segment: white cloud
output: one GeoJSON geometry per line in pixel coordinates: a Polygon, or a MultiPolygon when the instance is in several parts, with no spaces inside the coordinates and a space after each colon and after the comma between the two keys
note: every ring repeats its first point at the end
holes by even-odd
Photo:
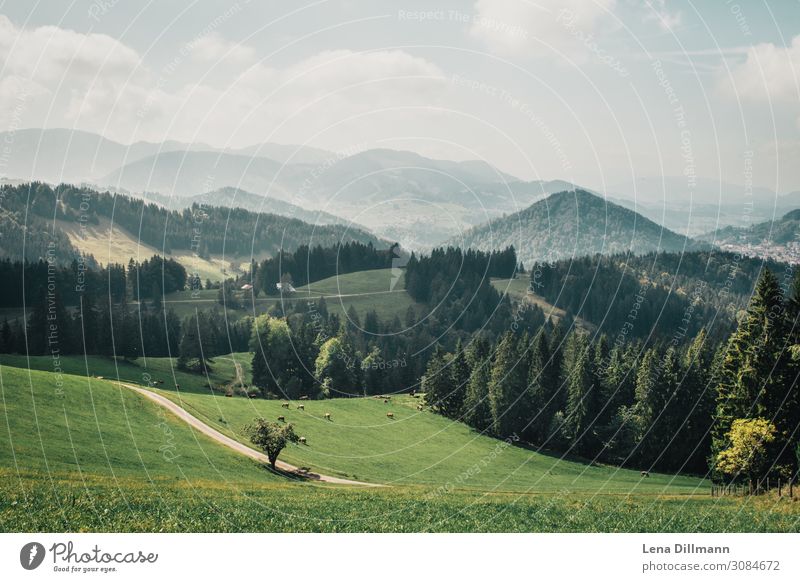
{"type": "Polygon", "coordinates": [[[554,56],[554,50],[563,52],[572,58],[582,58],[586,50],[584,41],[606,18],[615,5],[615,0],[478,0],[474,6],[475,14],[469,32],[484,43],[489,50],[504,56],[554,56]]]}
{"type": "MultiPolygon", "coordinates": [[[[0,130],[24,127],[74,127],[103,134],[119,141],[174,139],[224,143],[233,138],[235,146],[262,141],[287,118],[297,115],[288,126],[306,136],[350,116],[390,107],[436,103],[444,74],[435,64],[398,49],[362,53],[346,50],[327,50],[277,68],[259,62],[253,48],[234,43],[213,32],[188,43],[163,69],[151,70],[135,50],[106,35],[80,33],[52,26],[27,29],[15,25],[7,18],[0,15],[0,130]],[[209,63],[221,63],[225,75],[205,75],[209,63]]],[[[366,125],[376,121],[364,119],[366,125]]]]}
{"type": "Polygon", "coordinates": [[[216,31],[192,41],[189,47],[191,51],[191,55],[195,60],[212,63],[216,63],[224,60],[232,63],[243,64],[248,64],[253,62],[256,56],[253,48],[243,44],[229,41],[224,38],[216,31]]]}
{"type": "Polygon", "coordinates": [[[666,0],[655,0],[646,2],[647,10],[644,17],[645,21],[656,21],[663,31],[670,31],[682,23],[682,13],[679,11],[670,11],[666,5],[666,0]]]}
{"type": "Polygon", "coordinates": [[[800,95],[798,91],[800,84],[800,35],[793,38],[789,47],[780,47],[770,43],[762,43],[749,48],[745,60],[732,69],[732,77],[738,95],[746,100],[759,101],[789,101],[796,105],[800,102],[800,95]]]}
{"type": "Polygon", "coordinates": [[[15,26],[7,17],[0,15],[0,68],[2,79],[0,86],[0,124],[6,127],[41,126],[48,117],[51,125],[66,126],[83,114],[96,114],[111,107],[128,89],[146,81],[147,74],[137,53],[117,40],[103,34],[83,34],[53,26],[26,29],[15,26]],[[14,119],[9,111],[14,107],[14,119]]]}
{"type": "MultiPolygon", "coordinates": [[[[158,101],[162,120],[153,124],[163,127],[163,122],[172,123],[176,135],[191,136],[201,122],[204,131],[229,138],[232,128],[237,132],[237,141],[254,142],[262,140],[275,128],[288,120],[285,131],[294,130],[301,134],[322,130],[346,118],[385,108],[430,104],[436,101],[444,82],[444,73],[435,65],[426,60],[399,50],[362,53],[346,50],[322,51],[281,69],[258,63],[243,70],[242,74],[222,86],[198,85],[187,86],[171,95],[162,96],[158,101]]],[[[367,125],[376,121],[365,118],[362,123],[367,125]]],[[[219,141],[202,136],[205,141],[219,141]]]]}

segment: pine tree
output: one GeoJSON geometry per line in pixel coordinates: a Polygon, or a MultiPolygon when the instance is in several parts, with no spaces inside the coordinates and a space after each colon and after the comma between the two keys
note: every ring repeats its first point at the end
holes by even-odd
{"type": "Polygon", "coordinates": [[[482,432],[492,425],[492,417],[489,400],[488,387],[491,380],[492,367],[491,350],[487,341],[481,338],[477,338],[472,342],[468,360],[471,371],[465,397],[463,417],[465,423],[482,432]]]}
{"type": "Polygon", "coordinates": [[[465,352],[459,339],[456,346],[455,352],[451,359],[450,365],[451,391],[447,399],[447,410],[445,415],[451,418],[460,418],[463,410],[467,387],[470,377],[470,369],[465,352]]]}
{"type": "Polygon", "coordinates": [[[530,353],[528,384],[527,389],[530,394],[531,401],[530,405],[533,412],[530,425],[525,435],[528,440],[537,443],[543,443],[547,441],[554,414],[557,410],[556,394],[560,387],[551,372],[551,356],[546,334],[542,331],[535,336],[531,346],[530,353]]]}
{"type": "Polygon", "coordinates": [[[686,461],[684,470],[698,472],[705,470],[707,455],[711,445],[711,428],[713,424],[713,415],[716,398],[716,386],[712,381],[713,364],[710,352],[709,340],[705,330],[701,330],[687,350],[683,360],[684,382],[689,398],[688,420],[681,436],[682,456],[686,461]]]}
{"type": "Polygon", "coordinates": [[[597,395],[592,382],[592,361],[590,355],[590,348],[586,335],[581,332],[575,332],[570,337],[570,341],[565,359],[567,388],[566,424],[567,433],[570,437],[575,451],[582,455],[592,455],[596,449],[597,444],[595,423],[597,419],[597,395]]]}
{"type": "Polygon", "coordinates": [[[425,401],[434,411],[445,416],[450,411],[449,406],[449,399],[452,389],[450,372],[448,368],[449,360],[449,355],[445,353],[441,346],[437,344],[430,358],[424,375],[421,382],[423,390],[425,394],[425,401]]]}
{"type": "Polygon", "coordinates": [[[524,407],[521,400],[526,390],[528,370],[527,359],[524,348],[520,349],[520,341],[513,332],[507,332],[503,337],[497,349],[489,386],[489,396],[492,419],[492,430],[497,436],[507,437],[520,433],[530,419],[521,414],[524,407]]]}
{"type": "Polygon", "coordinates": [[[0,353],[11,353],[11,330],[7,319],[6,317],[3,324],[0,328],[0,353]]]}

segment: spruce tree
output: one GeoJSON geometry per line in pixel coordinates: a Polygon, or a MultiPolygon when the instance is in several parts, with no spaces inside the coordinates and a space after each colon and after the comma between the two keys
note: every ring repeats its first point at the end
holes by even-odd
{"type": "Polygon", "coordinates": [[[465,352],[459,339],[456,346],[455,352],[452,357],[450,364],[451,392],[446,400],[446,410],[444,414],[451,418],[460,418],[463,410],[467,387],[470,377],[470,369],[465,352]]]}
{"type": "Polygon", "coordinates": [[[682,455],[686,461],[684,471],[700,472],[705,470],[707,453],[710,449],[714,407],[716,396],[716,386],[712,381],[713,364],[709,345],[710,341],[705,330],[701,330],[687,350],[683,360],[684,380],[689,398],[689,407],[687,424],[681,435],[682,455]]]}
{"type": "Polygon", "coordinates": [[[514,333],[509,331],[505,333],[497,349],[496,353],[489,386],[489,396],[492,419],[492,430],[497,436],[508,437],[522,430],[529,420],[519,414],[522,408],[521,399],[526,389],[527,383],[527,358],[524,353],[525,349],[520,349],[520,341],[514,333]]]}
{"type": "Polygon", "coordinates": [[[556,392],[559,388],[551,372],[551,356],[546,334],[542,331],[535,336],[531,346],[528,381],[528,390],[531,397],[531,406],[533,413],[530,426],[526,432],[526,438],[536,443],[544,443],[547,439],[554,414],[557,410],[556,401],[556,392]]]}
{"type": "Polygon", "coordinates": [[[487,341],[481,338],[477,338],[472,342],[468,360],[471,371],[466,393],[463,409],[463,418],[465,423],[482,432],[492,425],[492,415],[489,400],[488,387],[490,383],[493,364],[491,357],[491,348],[487,341]]]}
{"type": "Polygon", "coordinates": [[[4,319],[4,323],[0,329],[0,353],[10,353],[11,349],[11,332],[9,324],[7,319],[4,319]]]}
{"type": "Polygon", "coordinates": [[[450,411],[448,407],[449,403],[449,399],[452,389],[450,373],[448,368],[449,358],[440,345],[437,344],[433,354],[430,358],[424,375],[422,379],[422,388],[425,394],[425,401],[434,411],[445,416],[450,411]]]}
{"type": "Polygon", "coordinates": [[[570,437],[575,451],[582,455],[590,455],[595,452],[597,443],[596,435],[597,405],[597,395],[592,382],[592,361],[590,355],[590,348],[586,335],[581,332],[575,332],[570,337],[570,341],[567,352],[568,356],[565,360],[567,389],[566,425],[567,433],[570,437]]]}

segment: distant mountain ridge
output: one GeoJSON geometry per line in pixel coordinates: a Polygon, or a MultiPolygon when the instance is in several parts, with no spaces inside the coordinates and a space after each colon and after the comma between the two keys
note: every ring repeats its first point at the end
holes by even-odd
{"type": "MultiPolygon", "coordinates": [[[[41,129],[35,127],[0,133],[0,142],[7,144],[9,154],[0,172],[2,177],[27,181],[40,180],[54,184],[65,183],[80,184],[85,182],[105,186],[100,179],[127,165],[135,163],[146,158],[174,152],[209,152],[255,158],[269,159],[278,163],[317,164],[336,154],[312,147],[272,143],[256,144],[242,148],[219,148],[200,142],[188,143],[171,140],[160,142],[139,141],[126,145],[90,132],[65,128],[41,129]]],[[[236,184],[222,184],[228,186],[236,184]]]]}
{"type": "Polygon", "coordinates": [[[635,212],[581,189],[555,193],[523,210],[469,230],[463,236],[448,240],[447,244],[484,250],[496,250],[511,246],[516,247],[518,258],[527,265],[536,262],[547,262],[589,255],[627,253],[639,255],[655,251],[672,252],[701,249],[707,246],[664,228],[635,212]]]}
{"type": "Polygon", "coordinates": [[[747,227],[736,227],[730,226],[702,235],[702,240],[719,243],[758,244],[769,242],[776,244],[785,244],[793,242],[800,243],[800,208],[790,211],[774,221],[766,221],[747,227]]]}

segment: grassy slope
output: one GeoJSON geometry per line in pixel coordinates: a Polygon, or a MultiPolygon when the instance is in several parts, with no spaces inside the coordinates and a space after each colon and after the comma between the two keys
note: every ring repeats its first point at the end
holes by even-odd
{"type": "MultiPolygon", "coordinates": [[[[416,410],[417,399],[406,396],[394,396],[390,405],[378,399],[336,399],[306,402],[304,412],[297,409],[294,402],[289,410],[283,409],[280,401],[252,400],[241,397],[228,398],[209,391],[209,378],[177,372],[181,390],[158,390],[180,404],[190,412],[221,431],[246,443],[241,428],[258,415],[274,421],[280,414],[296,426],[298,433],[308,439],[308,447],[292,447],[283,454],[285,460],[323,473],[376,482],[398,484],[454,485],[460,488],[508,491],[589,491],[595,493],[668,493],[672,494],[705,493],[706,489],[697,478],[656,474],[643,480],[638,472],[607,466],[591,466],[515,447],[498,447],[500,441],[477,434],[463,424],[451,422],[437,415],[416,410]],[[323,420],[326,412],[331,412],[332,421],[323,420]],[[387,418],[387,411],[394,412],[395,420],[387,418]]],[[[138,363],[118,363],[102,358],[90,358],[90,373],[116,378],[119,369],[119,378],[143,385],[143,372],[168,381],[163,385],[170,388],[171,361],[151,358],[145,371],[138,363]]],[[[233,362],[230,358],[218,358],[211,384],[221,386],[234,376],[233,362]]],[[[65,372],[86,373],[83,358],[62,358],[65,372]]],[[[30,366],[45,369],[53,364],[47,357],[30,358],[30,366]]],[[[27,366],[25,358],[2,356],[0,360],[8,365],[27,366]]],[[[234,354],[246,371],[249,354],[234,354]]]]}
{"type": "Polygon", "coordinates": [[[3,416],[0,434],[0,466],[16,469],[22,473],[51,474],[79,473],[83,476],[98,476],[176,481],[185,484],[208,480],[254,484],[280,481],[284,479],[262,469],[255,463],[231,452],[203,436],[194,432],[184,423],[165,413],[163,409],[130,391],[121,389],[110,382],[67,375],[63,375],[63,395],[59,395],[55,374],[3,366],[0,371],[3,416]]]}
{"type": "MultiPolygon", "coordinates": [[[[560,490],[540,495],[397,486],[375,490],[329,487],[295,483],[280,479],[210,443],[142,398],[102,381],[65,376],[65,399],[56,399],[53,374],[1,367],[4,425],[0,433],[0,531],[169,531],[186,532],[231,531],[310,531],[314,532],[417,531],[797,531],[800,505],[767,498],[741,500],[736,498],[711,499],[707,496],[597,495],[560,490]],[[170,463],[163,455],[164,421],[170,430],[170,441],[180,456],[170,463]],[[33,419],[32,391],[50,473],[43,472],[42,447],[33,419]],[[9,428],[17,460],[10,457],[9,428]],[[78,453],[79,473],[70,439],[78,453]]],[[[45,367],[47,358],[36,358],[31,363],[45,367]]],[[[365,401],[346,401],[338,404],[363,405],[365,401]]],[[[137,366],[129,365],[119,368],[131,373],[137,366]]],[[[383,403],[368,403],[383,412],[383,403]]],[[[81,366],[78,358],[64,365],[81,366]]],[[[151,360],[151,369],[161,364],[151,360]]]]}
{"type": "Polygon", "coordinates": [[[407,396],[395,396],[390,405],[373,398],[305,402],[305,411],[298,410],[294,402],[289,410],[283,409],[279,401],[252,400],[194,393],[184,394],[161,391],[195,415],[224,432],[243,441],[240,428],[257,416],[274,419],[281,415],[296,426],[297,433],[308,438],[308,446],[287,450],[285,460],[326,473],[382,483],[443,485],[448,484],[461,488],[508,491],[589,491],[599,493],[668,493],[679,494],[705,492],[706,488],[698,479],[682,476],[656,475],[643,479],[638,472],[603,466],[592,466],[515,447],[504,447],[500,441],[476,433],[461,423],[454,423],[429,412],[418,412],[415,407],[417,401],[407,396]],[[385,416],[389,410],[395,415],[393,420],[385,416]],[[325,413],[331,413],[331,422],[324,419],[325,413]]]}
{"type": "MultiPolygon", "coordinates": [[[[255,309],[249,298],[242,309],[232,309],[224,307],[229,318],[236,319],[243,316],[263,313],[282,301],[293,302],[308,300],[317,300],[324,295],[329,312],[343,315],[352,305],[362,320],[368,311],[375,310],[383,321],[390,321],[395,315],[404,320],[408,307],[415,304],[404,290],[404,280],[402,275],[392,288],[391,268],[352,273],[328,278],[297,289],[297,293],[282,298],[262,295],[255,300],[255,309]]],[[[164,303],[181,316],[186,316],[198,309],[224,308],[217,302],[218,291],[213,289],[195,292],[183,291],[170,294],[165,297],[164,303]]]]}
{"type": "MultiPolygon", "coordinates": [[[[164,255],[163,249],[159,249],[146,244],[117,224],[112,225],[109,219],[101,219],[99,225],[88,225],[85,230],[81,230],[80,223],[60,220],[56,221],[56,225],[64,231],[73,245],[82,252],[93,255],[97,261],[103,264],[118,263],[126,265],[131,257],[141,260],[148,259],[154,255],[164,255]]],[[[184,248],[174,253],[166,255],[183,264],[188,273],[196,273],[204,280],[209,279],[217,281],[231,275],[226,273],[249,266],[249,257],[237,258],[226,256],[223,261],[222,255],[213,255],[208,259],[203,259],[184,248]]],[[[266,257],[263,253],[254,257],[257,261],[266,257]]]]}

